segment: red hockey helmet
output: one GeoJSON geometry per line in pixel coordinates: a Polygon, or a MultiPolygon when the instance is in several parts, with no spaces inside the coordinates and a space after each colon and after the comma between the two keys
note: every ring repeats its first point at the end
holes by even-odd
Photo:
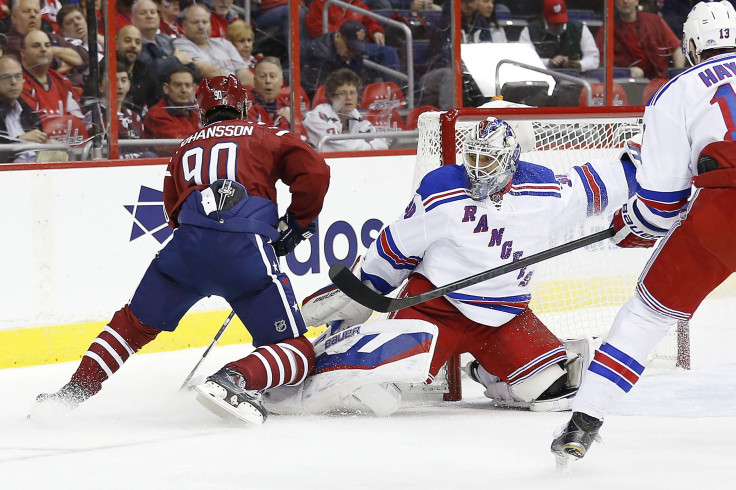
{"type": "Polygon", "coordinates": [[[228,107],[236,109],[242,115],[246,114],[249,107],[246,88],[235,75],[230,75],[226,77],[220,76],[203,79],[198,86],[196,94],[196,101],[200,110],[200,115],[203,121],[206,113],[210,110],[217,107],[228,107]]]}

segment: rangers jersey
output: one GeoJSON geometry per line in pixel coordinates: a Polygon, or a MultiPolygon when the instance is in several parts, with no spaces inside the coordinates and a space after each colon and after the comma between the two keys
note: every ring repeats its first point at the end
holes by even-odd
{"type": "MultiPolygon", "coordinates": [[[[425,176],[403,217],[385,228],[366,253],[362,271],[362,280],[369,279],[383,294],[393,290],[412,272],[420,273],[436,286],[441,286],[545,250],[549,245],[549,236],[573,223],[621,206],[636,190],[634,165],[627,161],[609,160],[596,160],[571,169],[569,175],[556,175],[547,167],[520,161],[510,189],[498,204],[488,198],[482,201],[473,201],[466,192],[466,171],[462,165],[451,165],[438,168],[425,176]]],[[[534,272],[534,266],[530,266],[448,294],[446,298],[466,317],[483,325],[500,326],[525,310],[531,299],[530,281],[534,272]]]]}
{"type": "Polygon", "coordinates": [[[687,202],[690,195],[692,178],[698,174],[697,164],[698,157],[705,146],[712,142],[736,139],[736,54],[730,53],[716,56],[680,74],[661,87],[650,100],[644,112],[644,129],[641,155],[643,164],[636,175],[641,188],[634,204],[642,223],[661,236],[670,228],[687,202]]]}

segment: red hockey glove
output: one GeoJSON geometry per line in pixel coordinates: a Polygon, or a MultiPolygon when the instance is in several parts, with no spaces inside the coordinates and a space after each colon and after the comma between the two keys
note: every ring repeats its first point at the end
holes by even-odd
{"type": "Polygon", "coordinates": [[[628,203],[614,213],[612,224],[615,234],[612,238],[613,242],[619,247],[626,248],[648,248],[653,246],[656,242],[656,238],[645,238],[637,235],[632,228],[633,223],[631,217],[626,211],[627,206],[632,205],[628,203]]]}

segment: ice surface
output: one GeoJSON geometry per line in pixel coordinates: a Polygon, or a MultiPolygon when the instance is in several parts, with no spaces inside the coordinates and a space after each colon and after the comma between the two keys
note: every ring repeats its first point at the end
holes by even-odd
{"type": "MultiPolygon", "coordinates": [[[[177,388],[203,353],[203,348],[169,353],[133,356],[121,371],[105,384],[104,390],[64,418],[38,422],[26,418],[36,394],[57,389],[67,381],[77,362],[0,371],[0,489],[308,489],[482,489],[534,490],[635,489],[736,489],[736,362],[732,354],[736,339],[735,300],[713,300],[703,305],[692,321],[693,371],[650,370],[605,423],[601,432],[604,442],[565,472],[557,472],[549,447],[554,431],[568,420],[569,413],[534,413],[492,409],[475,383],[464,378],[464,401],[455,403],[429,402],[404,408],[388,418],[360,416],[270,416],[264,425],[245,429],[230,426],[196,403],[194,392],[179,392],[177,388]]],[[[209,374],[231,359],[242,357],[249,350],[246,345],[213,348],[199,374],[209,374]]]]}

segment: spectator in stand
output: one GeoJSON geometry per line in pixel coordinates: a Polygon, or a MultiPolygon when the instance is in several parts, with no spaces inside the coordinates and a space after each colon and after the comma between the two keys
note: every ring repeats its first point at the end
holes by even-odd
{"type": "Polygon", "coordinates": [[[476,0],[476,9],[479,16],[486,20],[486,22],[489,26],[491,42],[498,43],[506,43],[507,41],[505,30],[499,25],[496,14],[495,5],[495,0],[476,0]]]}
{"type": "Polygon", "coordinates": [[[233,0],[211,0],[210,2],[212,7],[211,20],[211,38],[226,38],[227,27],[234,21],[240,19],[232,8],[233,0]]]}
{"type": "Polygon", "coordinates": [[[68,79],[51,68],[53,56],[51,42],[47,33],[37,29],[29,31],[26,35],[20,53],[20,58],[24,71],[24,87],[22,97],[29,106],[40,114],[42,121],[57,116],[73,115],[81,119],[83,115],[79,105],[72,93],[72,84],[68,79]]]}
{"type": "MultiPolygon", "coordinates": [[[[24,79],[20,63],[13,56],[0,56],[0,145],[26,142],[31,143],[48,143],[48,136],[43,132],[40,115],[29,106],[21,97],[24,79]]],[[[26,162],[35,160],[35,151],[19,152],[12,152],[5,150],[0,146],[0,163],[19,162],[26,162]]]]}
{"type": "MultiPolygon", "coordinates": [[[[147,112],[144,118],[144,138],[149,139],[174,139],[185,138],[202,127],[198,112],[194,105],[195,84],[193,73],[187,68],[182,66],[174,69],[163,84],[164,98],[147,112]]],[[[163,156],[169,156],[174,150],[167,152],[156,152],[163,156]]]]}
{"type": "MultiPolygon", "coordinates": [[[[643,77],[650,78],[667,78],[667,68],[671,65],[677,68],[683,67],[686,62],[681,50],[681,42],[662,18],[655,14],[638,11],[639,0],[614,0],[616,11],[614,19],[614,66],[630,68],[631,76],[637,78],[643,77]]],[[[604,29],[599,29],[596,38],[596,43],[603,59],[604,29]]]]}
{"type": "Polygon", "coordinates": [[[135,1],[136,0],[115,0],[116,11],[115,20],[116,24],[115,25],[117,29],[121,28],[128,25],[132,25],[132,7],[135,1]]]}
{"type": "MultiPolygon", "coordinates": [[[[64,38],[74,46],[79,46],[89,52],[88,39],[88,27],[86,19],[86,14],[78,4],[72,4],[70,3],[63,6],[56,15],[57,23],[64,38]]],[[[97,44],[98,62],[104,58],[104,36],[97,34],[97,44]]],[[[84,74],[86,76],[89,72],[89,67],[84,74]]]]}
{"type": "MultiPolygon", "coordinates": [[[[397,49],[390,46],[385,46],[385,31],[378,21],[353,10],[348,10],[336,5],[330,5],[327,11],[328,19],[328,32],[337,31],[346,21],[353,21],[361,23],[365,28],[367,34],[365,48],[368,58],[383,66],[397,71],[401,71],[397,49]]],[[[313,0],[309,7],[309,11],[305,18],[305,23],[309,36],[314,39],[322,35],[323,11],[326,0],[313,0]]],[[[368,7],[360,0],[345,0],[352,5],[370,11],[368,7]]],[[[392,76],[384,74],[382,79],[395,81],[392,76]]]]}
{"type": "Polygon", "coordinates": [[[258,60],[263,58],[263,54],[253,55],[253,51],[255,35],[253,30],[249,24],[242,20],[236,20],[228,25],[226,33],[226,39],[230,41],[234,46],[243,59],[248,65],[249,69],[253,72],[255,71],[255,65],[258,60]]]}
{"type": "Polygon", "coordinates": [[[173,39],[184,36],[184,32],[178,21],[180,14],[180,5],[178,1],[174,0],[155,0],[161,20],[159,28],[160,28],[161,33],[167,35],[173,39]]]}
{"type": "Polygon", "coordinates": [[[261,122],[284,129],[290,129],[291,117],[290,107],[277,99],[280,90],[283,85],[283,76],[282,67],[279,59],[268,55],[256,63],[254,85],[249,95],[252,105],[248,113],[247,120],[254,122],[261,122]]]}
{"type": "Polygon", "coordinates": [[[184,30],[185,36],[174,40],[174,46],[190,54],[200,77],[205,78],[235,74],[245,85],[253,85],[253,74],[246,63],[237,51],[231,42],[223,38],[211,38],[211,24],[210,20],[211,14],[208,8],[201,4],[194,4],[184,8],[182,26],[184,30]]]}
{"type": "MultiPolygon", "coordinates": [[[[126,100],[131,85],[130,80],[124,66],[118,62],[117,67],[116,100],[117,104],[118,136],[119,140],[143,138],[143,120],[132,104],[126,100]]],[[[100,77],[99,91],[101,98],[93,97],[83,100],[82,107],[84,114],[84,119],[89,133],[93,135],[94,127],[105,128],[107,119],[107,82],[104,77],[100,77]],[[92,124],[93,118],[101,116],[101,120],[97,121],[97,125],[92,124]],[[100,100],[104,101],[100,106],[101,111],[94,110],[100,100]]],[[[121,145],[118,156],[122,159],[132,159],[158,156],[142,147],[127,147],[121,145]]]]}
{"type": "Polygon", "coordinates": [[[359,21],[349,21],[342,24],[337,31],[327,33],[301,46],[301,84],[311,99],[319,86],[324,84],[329,74],[340,68],[347,68],[359,75],[367,82],[370,80],[369,74],[364,72],[363,59],[367,44],[365,40],[367,36],[365,28],[359,21]]]}
{"type": "MultiPolygon", "coordinates": [[[[76,46],[65,40],[62,35],[51,32],[47,34],[51,43],[52,68],[59,73],[64,74],[77,87],[84,87],[84,73],[89,69],[89,56],[88,51],[80,46],[76,46]]],[[[10,28],[7,33],[8,43],[3,53],[19,57],[24,38],[30,31],[42,28],[39,4],[39,0],[19,0],[12,8],[10,28]]]]}
{"type": "Polygon", "coordinates": [[[565,0],[544,0],[542,17],[529,23],[521,32],[519,42],[533,45],[545,65],[549,68],[573,68],[583,72],[599,67],[600,62],[599,52],[592,34],[586,25],[579,21],[569,20],[565,0]]]}
{"type": "Polygon", "coordinates": [[[140,31],[133,25],[126,25],[119,30],[116,40],[116,55],[117,61],[122,63],[131,80],[131,102],[135,105],[138,112],[143,113],[158,102],[163,96],[160,86],[160,81],[155,79],[155,74],[150,73],[148,67],[139,59],[142,49],[142,37],[140,31]]]}
{"type": "MultiPolygon", "coordinates": [[[[262,0],[259,4],[259,9],[252,12],[252,20],[254,25],[257,30],[274,39],[280,40],[285,43],[289,38],[290,27],[289,22],[289,5],[288,0],[262,0]]],[[[299,0],[299,9],[300,43],[304,43],[311,39],[304,21],[309,10],[305,1],[299,0]]]]}
{"type": "MultiPolygon", "coordinates": [[[[348,68],[342,68],[330,74],[325,83],[325,94],[328,102],[319,105],[307,113],[303,125],[307,132],[310,144],[316,148],[322,136],[341,134],[375,133],[376,129],[370,122],[362,117],[358,110],[358,99],[362,86],[360,77],[348,68]]],[[[343,151],[382,150],[388,148],[389,140],[385,138],[376,138],[372,139],[356,139],[331,141],[322,146],[321,151],[343,151]]]]}
{"type": "Polygon", "coordinates": [[[158,79],[168,74],[173,68],[182,64],[191,64],[190,69],[195,69],[190,55],[174,47],[172,38],[164,34],[158,33],[160,22],[160,18],[155,3],[151,0],[137,0],[132,9],[132,17],[133,25],[141,32],[142,48],[138,59],[149,68],[150,75],[158,79]]]}

